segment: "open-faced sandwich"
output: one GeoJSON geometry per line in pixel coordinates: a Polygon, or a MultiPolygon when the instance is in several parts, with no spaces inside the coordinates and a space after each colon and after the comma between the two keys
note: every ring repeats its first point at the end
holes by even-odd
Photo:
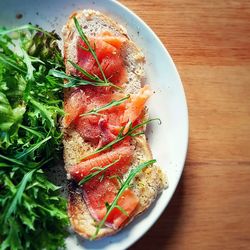
{"type": "Polygon", "coordinates": [[[145,104],[152,93],[149,85],[144,84],[144,55],[130,39],[125,28],[98,11],[84,10],[72,14],[63,29],[64,51],[67,79],[64,84],[73,84],[78,78],[78,87],[67,89],[64,94],[64,106],[65,114],[62,124],[64,136],[64,156],[65,166],[70,182],[69,189],[68,212],[72,227],[75,232],[88,239],[97,239],[117,232],[134,219],[138,215],[147,209],[166,185],[166,179],[164,173],[155,163],[144,133],[148,122],[153,121],[148,118],[145,104]]]}

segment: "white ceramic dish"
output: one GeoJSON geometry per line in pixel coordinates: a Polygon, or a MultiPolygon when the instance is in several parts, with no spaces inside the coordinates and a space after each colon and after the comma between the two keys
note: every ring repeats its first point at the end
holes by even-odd
{"type": "Polygon", "coordinates": [[[169,182],[169,187],[158,198],[148,211],[141,216],[135,219],[131,224],[116,235],[98,241],[92,242],[84,240],[72,233],[72,234],[67,240],[67,245],[68,249],[80,250],[85,249],[108,249],[106,250],[126,249],[141,237],[157,220],[169,202],[176,188],[183,170],[187,150],[188,140],[188,114],[186,101],[180,77],[170,56],[161,42],[149,27],[131,11],[116,1],[108,0],[91,1],[77,0],[68,1],[64,0],[45,1],[25,0],[20,1],[16,0],[0,0],[0,26],[4,25],[8,27],[16,26],[30,22],[37,24],[45,29],[50,30],[54,29],[60,34],[63,25],[72,11],[86,8],[90,8],[101,11],[114,19],[127,28],[129,34],[138,46],[142,48],[146,58],[146,67],[147,77],[146,82],[150,84],[155,93],[150,99],[149,106],[150,117],[159,117],[162,122],[161,126],[155,123],[150,126],[148,130],[148,136],[154,157],[162,167],[166,170],[169,182]],[[22,14],[22,18],[17,19],[17,14],[22,14]]]}

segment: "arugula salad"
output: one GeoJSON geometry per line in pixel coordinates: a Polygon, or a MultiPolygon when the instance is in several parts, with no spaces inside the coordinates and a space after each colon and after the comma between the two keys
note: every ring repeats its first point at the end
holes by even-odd
{"type": "Polygon", "coordinates": [[[1,226],[0,235],[0,249],[57,249],[64,246],[64,240],[67,235],[68,218],[66,208],[66,199],[60,195],[60,188],[47,179],[46,171],[60,159],[62,147],[60,125],[60,118],[64,113],[62,108],[63,78],[55,78],[50,72],[54,70],[64,71],[63,59],[57,44],[58,36],[53,32],[47,32],[35,26],[27,25],[12,30],[0,29],[0,212],[0,222],[1,226]]]}

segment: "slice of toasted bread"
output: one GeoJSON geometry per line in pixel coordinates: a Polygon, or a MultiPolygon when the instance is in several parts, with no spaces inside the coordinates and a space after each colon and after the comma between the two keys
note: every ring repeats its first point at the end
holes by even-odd
{"type": "MultiPolygon", "coordinates": [[[[70,17],[63,29],[64,47],[64,55],[66,68],[66,72],[70,74],[73,69],[68,60],[76,62],[76,42],[79,36],[74,24],[73,17],[76,17],[86,36],[93,36],[97,35],[101,32],[108,31],[114,35],[126,38],[126,43],[123,48],[122,53],[127,70],[128,80],[123,87],[124,94],[133,94],[137,93],[141,87],[144,77],[144,55],[129,38],[126,30],[121,26],[106,16],[97,11],[89,10],[74,12],[70,17]]],[[[166,178],[161,168],[153,165],[146,168],[134,178],[132,188],[139,199],[139,205],[136,210],[126,223],[127,225],[136,216],[146,210],[155,199],[158,193],[167,186],[166,178]]],[[[95,233],[97,223],[90,214],[79,189],[73,185],[70,185],[69,192],[68,212],[72,227],[77,233],[86,238],[90,238],[95,233]]],[[[87,142],[72,128],[63,128],[64,136],[64,155],[65,167],[68,173],[71,166],[79,163],[80,159],[95,149],[87,142]]],[[[133,138],[133,144],[135,148],[131,169],[141,163],[152,159],[152,155],[144,134],[133,138]]],[[[99,232],[97,238],[101,238],[105,236],[113,234],[119,231],[108,227],[103,227],[99,232]]],[[[70,90],[64,94],[66,98],[70,90]]]]}

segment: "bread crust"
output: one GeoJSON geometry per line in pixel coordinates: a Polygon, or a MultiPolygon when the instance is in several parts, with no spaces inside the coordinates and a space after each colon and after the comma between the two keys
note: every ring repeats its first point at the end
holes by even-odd
{"type": "MultiPolygon", "coordinates": [[[[74,15],[78,20],[86,35],[89,36],[94,36],[102,31],[110,31],[117,36],[122,36],[126,38],[126,43],[123,49],[122,53],[125,63],[128,76],[128,81],[125,85],[123,92],[127,94],[137,93],[141,87],[144,77],[144,57],[141,51],[129,38],[126,29],[108,17],[97,11],[91,10],[84,10],[72,13],[63,29],[64,49],[64,57],[66,68],[66,73],[70,73],[72,67],[68,62],[69,59],[75,62],[76,54],[76,41],[78,34],[74,25],[73,19],[74,15]]],[[[167,187],[167,182],[165,174],[160,167],[154,165],[146,168],[134,178],[132,185],[132,189],[139,198],[139,204],[133,214],[119,230],[115,230],[111,228],[107,227],[102,228],[99,232],[96,239],[111,235],[117,232],[148,208],[162,190],[167,187]]],[[[73,230],[80,235],[88,239],[96,232],[96,222],[91,216],[85,203],[80,190],[71,183],[69,186],[68,207],[68,213],[73,230]]],[[[64,137],[63,141],[64,147],[64,159],[66,171],[69,172],[70,167],[78,163],[80,159],[95,149],[87,142],[73,129],[69,128],[63,128],[64,137]]],[[[130,169],[145,161],[152,159],[152,153],[144,135],[140,135],[132,140],[132,144],[136,147],[132,163],[130,169]]],[[[65,99],[70,92],[70,90],[65,92],[65,99]]]]}

